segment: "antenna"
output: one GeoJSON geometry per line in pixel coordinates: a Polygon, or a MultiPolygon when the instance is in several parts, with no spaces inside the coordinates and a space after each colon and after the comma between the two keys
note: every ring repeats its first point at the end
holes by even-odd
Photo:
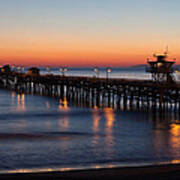
{"type": "Polygon", "coordinates": [[[166,51],[164,53],[166,56],[168,53],[168,46],[166,46],[166,51]]]}

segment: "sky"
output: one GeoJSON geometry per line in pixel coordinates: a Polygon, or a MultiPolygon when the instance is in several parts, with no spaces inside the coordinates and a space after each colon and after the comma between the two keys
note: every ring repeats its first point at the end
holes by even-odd
{"type": "Polygon", "coordinates": [[[124,66],[128,66],[140,64],[145,64],[147,58],[151,58],[153,53],[163,53],[167,45],[169,48],[169,58],[176,58],[178,63],[180,63],[180,25],[179,21],[180,13],[180,0],[0,0],[0,64],[16,64],[26,66],[87,66],[112,66],[117,67],[124,66]]]}

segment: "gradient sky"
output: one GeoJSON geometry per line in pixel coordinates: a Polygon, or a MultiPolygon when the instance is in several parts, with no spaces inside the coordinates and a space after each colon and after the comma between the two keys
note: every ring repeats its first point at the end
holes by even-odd
{"type": "Polygon", "coordinates": [[[180,63],[180,25],[179,21],[180,15],[180,0],[0,0],[0,64],[6,64],[6,63],[23,65],[60,66],[126,66],[146,63],[146,59],[154,53],[164,52],[166,46],[169,45],[169,57],[177,58],[177,63],[180,63]]]}

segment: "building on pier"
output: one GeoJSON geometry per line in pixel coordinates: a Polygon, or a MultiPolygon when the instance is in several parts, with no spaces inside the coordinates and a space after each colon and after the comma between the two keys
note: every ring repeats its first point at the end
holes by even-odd
{"type": "Polygon", "coordinates": [[[11,71],[11,69],[9,65],[4,65],[4,66],[0,68],[0,72],[3,73],[10,73],[11,71]]]}
{"type": "Polygon", "coordinates": [[[30,68],[29,67],[27,74],[31,76],[34,76],[35,74],[35,76],[40,74],[40,70],[38,68],[34,67],[30,68]]]}
{"type": "Polygon", "coordinates": [[[156,59],[156,61],[153,61],[148,59],[147,61],[149,65],[149,66],[146,71],[147,72],[148,72],[152,74],[152,77],[153,81],[157,82],[158,83],[166,83],[166,82],[170,83],[174,81],[173,74],[173,67],[172,67],[175,62],[175,58],[173,61],[170,61],[166,60],[167,56],[167,53],[163,53],[165,54],[154,54],[154,56],[156,59]]]}

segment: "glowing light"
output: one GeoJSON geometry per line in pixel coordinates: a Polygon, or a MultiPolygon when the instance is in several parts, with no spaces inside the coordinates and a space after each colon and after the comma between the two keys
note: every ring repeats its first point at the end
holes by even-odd
{"type": "Polygon", "coordinates": [[[106,127],[105,131],[106,135],[105,141],[106,139],[106,147],[107,153],[111,153],[112,151],[113,146],[114,142],[113,129],[112,130],[114,123],[115,120],[114,115],[114,110],[111,108],[104,108],[104,113],[106,120],[106,127]]]}
{"type": "Polygon", "coordinates": [[[171,131],[170,129],[171,134],[175,136],[175,137],[180,135],[180,125],[178,124],[172,124],[171,127],[171,131]]]}
{"type": "Polygon", "coordinates": [[[58,70],[62,73],[62,76],[65,76],[65,72],[67,72],[67,68],[63,67],[58,70]]]}
{"type": "Polygon", "coordinates": [[[17,110],[20,111],[25,111],[26,110],[25,101],[25,94],[18,94],[17,97],[17,110]]]}
{"type": "Polygon", "coordinates": [[[38,169],[23,169],[11,170],[5,171],[3,172],[7,174],[16,173],[32,173],[45,172],[49,172],[60,171],[64,172],[65,171],[70,171],[73,169],[69,168],[54,168],[56,169],[48,168],[40,168],[38,169]]]}
{"type": "Polygon", "coordinates": [[[171,127],[170,132],[171,134],[170,139],[171,141],[170,142],[172,147],[174,151],[175,153],[176,151],[176,150],[180,148],[180,137],[179,139],[180,135],[180,125],[178,124],[172,124],[171,127]]]}
{"type": "Polygon", "coordinates": [[[12,98],[16,97],[15,96],[15,92],[12,92],[11,95],[12,98]]]}
{"type": "Polygon", "coordinates": [[[63,101],[62,99],[59,100],[59,104],[58,108],[65,111],[69,111],[70,110],[68,106],[68,102],[66,98],[65,97],[63,101]]]}
{"type": "Polygon", "coordinates": [[[164,64],[161,63],[157,63],[157,66],[160,67],[164,64]]]}
{"type": "Polygon", "coordinates": [[[97,77],[99,77],[99,70],[96,66],[94,69],[94,73],[95,72],[97,77]]]}
{"type": "Polygon", "coordinates": [[[99,125],[100,117],[99,112],[95,110],[94,112],[93,110],[93,131],[96,132],[99,130],[99,125]]]}
{"type": "Polygon", "coordinates": [[[108,67],[107,72],[110,73],[111,71],[110,67],[109,69],[108,67]]]}
{"type": "Polygon", "coordinates": [[[94,68],[94,72],[98,73],[99,72],[98,68],[94,68]]]}
{"type": "Polygon", "coordinates": [[[15,92],[12,92],[11,95],[12,105],[14,105],[15,96],[15,92]]]}
{"type": "Polygon", "coordinates": [[[173,164],[179,164],[180,162],[180,160],[177,159],[169,161],[173,164]]]}
{"type": "Polygon", "coordinates": [[[108,68],[106,68],[106,77],[108,80],[109,76],[110,72],[111,74],[111,70],[108,66],[108,68]]]}
{"type": "Polygon", "coordinates": [[[21,102],[24,109],[25,107],[25,95],[23,93],[21,96],[21,102]]]}
{"type": "Polygon", "coordinates": [[[97,165],[93,168],[98,169],[102,168],[100,167],[102,166],[97,165]]]}
{"type": "Polygon", "coordinates": [[[49,74],[51,71],[50,67],[47,67],[46,70],[49,74]]]}
{"type": "Polygon", "coordinates": [[[109,129],[111,129],[115,120],[114,117],[114,112],[112,108],[104,108],[104,111],[107,122],[106,120],[106,127],[109,129]]]}
{"type": "Polygon", "coordinates": [[[70,168],[61,168],[60,171],[70,171],[72,169],[70,168]]]}
{"type": "Polygon", "coordinates": [[[22,72],[24,72],[25,68],[23,67],[21,67],[22,72]]]}

